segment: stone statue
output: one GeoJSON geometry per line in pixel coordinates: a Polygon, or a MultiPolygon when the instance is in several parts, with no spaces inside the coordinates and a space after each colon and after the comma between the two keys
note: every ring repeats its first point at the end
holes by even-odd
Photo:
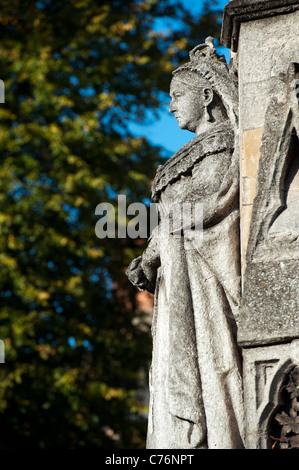
{"type": "Polygon", "coordinates": [[[212,38],[207,38],[205,44],[195,47],[190,53],[190,61],[174,71],[170,89],[171,100],[170,112],[174,113],[180,128],[194,132],[196,136],[171,157],[166,163],[158,168],[152,188],[152,200],[157,203],[160,218],[159,225],[153,232],[142,256],[132,261],[127,271],[128,279],[141,290],[145,289],[155,294],[154,314],[152,327],[153,341],[153,354],[150,375],[150,401],[147,448],[183,449],[194,448],[242,448],[244,440],[243,431],[243,406],[240,352],[236,342],[236,334],[240,296],[239,222],[238,99],[236,78],[227,65],[224,57],[218,57],[212,38]],[[202,203],[203,211],[203,229],[200,238],[194,227],[194,214],[187,225],[174,226],[169,223],[175,216],[172,209],[188,203],[192,205],[202,203]]]}

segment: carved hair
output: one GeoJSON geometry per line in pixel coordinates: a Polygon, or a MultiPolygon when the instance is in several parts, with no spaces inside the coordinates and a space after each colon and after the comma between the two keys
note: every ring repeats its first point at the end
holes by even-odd
{"type": "Polygon", "coordinates": [[[187,86],[187,87],[195,90],[199,90],[201,88],[212,88],[212,87],[208,80],[205,79],[202,75],[195,71],[190,69],[177,69],[177,70],[173,72],[173,79],[177,77],[180,81],[182,83],[187,86]]]}

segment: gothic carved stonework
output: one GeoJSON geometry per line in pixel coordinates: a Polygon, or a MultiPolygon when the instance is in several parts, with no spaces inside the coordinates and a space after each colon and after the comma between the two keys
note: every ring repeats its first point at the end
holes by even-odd
{"type": "Polygon", "coordinates": [[[298,353],[298,343],[286,343],[286,344],[263,346],[244,349],[243,354],[244,386],[244,393],[246,414],[247,448],[252,449],[271,449],[273,445],[278,449],[280,442],[282,429],[275,417],[283,412],[288,414],[292,405],[289,393],[286,388],[289,383],[289,378],[290,372],[294,370],[295,366],[294,360],[298,353]],[[294,352],[294,344],[297,348],[294,352]]]}
{"type": "Polygon", "coordinates": [[[273,374],[273,370],[279,359],[270,359],[272,360],[257,361],[255,364],[255,370],[256,392],[256,408],[258,409],[265,397],[266,386],[267,387],[271,381],[273,374]]]}
{"type": "Polygon", "coordinates": [[[266,261],[275,258],[277,253],[277,244],[284,242],[280,248],[280,259],[294,259],[294,248],[299,259],[299,225],[296,225],[299,208],[295,204],[298,199],[299,189],[298,181],[299,173],[299,107],[296,97],[295,84],[299,76],[299,64],[293,62],[284,75],[273,86],[269,99],[265,119],[265,125],[261,148],[261,154],[259,168],[257,194],[254,205],[251,231],[247,254],[248,262],[261,260],[261,256],[266,261]]]}
{"type": "Polygon", "coordinates": [[[299,79],[299,0],[229,0],[224,11],[222,37],[223,44],[231,49],[231,56],[238,74],[239,92],[240,176],[240,224],[242,293],[238,332],[238,341],[243,349],[243,377],[246,418],[246,447],[251,449],[298,448],[299,410],[297,366],[299,329],[299,79]]]}
{"type": "MultiPolygon", "coordinates": [[[[290,63],[283,74],[279,67],[279,78],[274,77],[267,104],[258,170],[256,195],[253,206],[246,260],[246,269],[244,277],[244,291],[242,301],[242,319],[238,336],[240,343],[247,346],[261,343],[272,343],[289,340],[299,335],[296,326],[299,320],[299,298],[298,294],[299,270],[299,225],[298,221],[299,207],[299,109],[295,85],[299,76],[299,63],[290,63]]],[[[274,72],[278,65],[274,65],[272,71],[274,72]]]]}
{"type": "Polygon", "coordinates": [[[287,412],[283,411],[275,416],[275,420],[282,426],[280,438],[274,439],[276,441],[274,446],[278,440],[281,449],[299,449],[299,365],[298,367],[293,368],[289,374],[288,382],[285,388],[288,393],[288,403],[285,404],[287,409],[290,411],[287,412]]]}

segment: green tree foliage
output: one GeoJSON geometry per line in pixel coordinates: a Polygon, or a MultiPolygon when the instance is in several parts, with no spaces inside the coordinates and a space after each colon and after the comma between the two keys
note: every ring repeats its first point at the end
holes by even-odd
{"type": "Polygon", "coordinates": [[[129,239],[98,239],[95,234],[95,208],[100,202],[115,201],[118,194],[126,194],[128,204],[150,196],[150,181],[157,165],[164,158],[162,150],[150,144],[145,137],[133,137],[129,131],[129,122],[142,122],[159,107],[162,93],[168,91],[171,70],[186,57],[186,51],[210,34],[219,34],[219,12],[211,13],[207,7],[202,18],[191,18],[176,1],[160,0],[39,0],[2,0],[0,16],[1,32],[0,63],[1,77],[6,85],[6,102],[0,106],[0,137],[1,157],[0,180],[0,336],[5,342],[6,363],[0,365],[0,423],[4,431],[0,440],[0,448],[137,448],[145,446],[146,410],[140,396],[140,383],[146,377],[151,345],[150,335],[141,313],[136,310],[135,294],[124,275],[125,266],[139,254],[140,246],[129,239]],[[167,23],[176,25],[174,29],[166,27],[167,23]]]}

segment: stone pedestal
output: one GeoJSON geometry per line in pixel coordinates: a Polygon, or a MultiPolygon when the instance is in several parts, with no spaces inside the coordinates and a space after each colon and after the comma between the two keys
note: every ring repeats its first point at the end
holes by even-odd
{"type": "Polygon", "coordinates": [[[291,406],[286,395],[282,398],[285,381],[299,361],[299,344],[296,340],[299,336],[299,141],[298,85],[299,81],[299,0],[232,0],[225,7],[223,22],[222,43],[232,51],[232,59],[239,78],[240,182],[240,213],[242,280],[242,306],[238,332],[238,340],[243,349],[245,406],[247,415],[247,448],[267,448],[282,442],[271,438],[269,433],[280,432],[275,416],[279,410],[291,406]]]}

